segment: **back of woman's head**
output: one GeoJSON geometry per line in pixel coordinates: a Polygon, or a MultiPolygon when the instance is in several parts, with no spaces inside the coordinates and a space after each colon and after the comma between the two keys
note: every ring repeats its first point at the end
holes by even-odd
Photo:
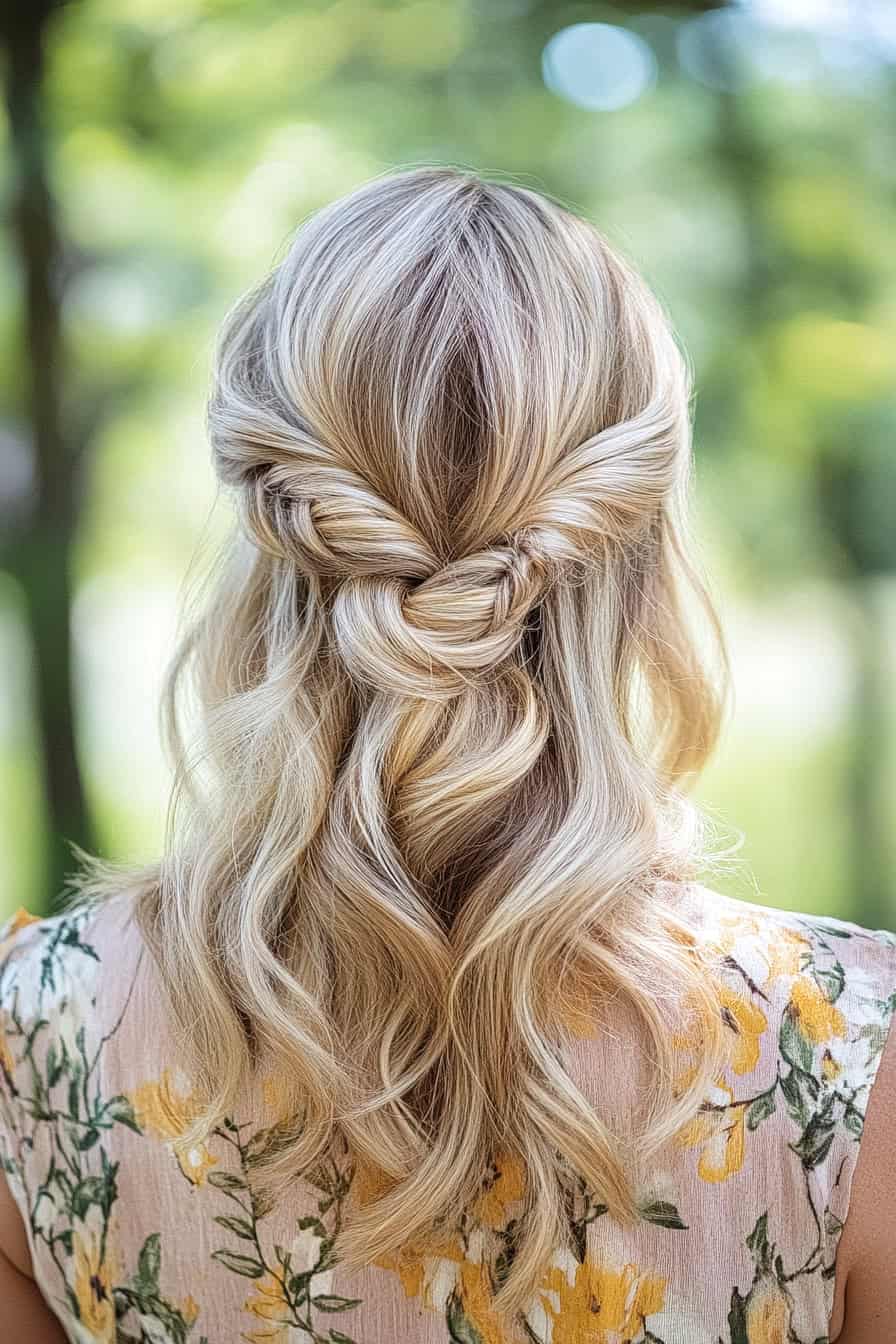
{"type": "Polygon", "coordinates": [[[699,870],[701,829],[683,791],[714,744],[725,664],[709,604],[688,555],[685,513],[690,466],[687,370],[658,302],[592,227],[540,194],[444,167],[384,175],[310,218],[273,274],[235,309],[223,330],[208,417],[216,470],[235,496],[243,526],[212,597],[174,662],[167,700],[179,778],[167,852],[139,907],[207,1107],[199,1129],[235,1105],[253,1064],[277,1070],[295,1126],[271,1154],[267,1178],[277,1182],[308,1168],[337,1134],[360,1166],[380,1173],[380,1196],[353,1210],[339,1252],[354,1264],[425,1239],[474,1203],[497,1154],[509,1155],[524,1169],[524,1206],[498,1306],[520,1306],[564,1237],[564,1201],[580,1180],[620,1219],[634,1214],[633,1164],[669,1138],[704,1095],[723,1046],[710,988],[674,899],[699,870]],[[595,1015],[620,996],[633,1007],[654,1065],[655,1085],[631,1134],[615,1133],[571,1081],[560,1053],[568,1007],[585,997],[595,1015]],[[675,990],[703,1014],[706,1057],[683,1094],[673,1090],[667,1007],[675,990]],[[194,672],[202,717],[196,747],[183,746],[174,705],[179,682],[194,672]],[[691,629],[695,596],[707,616],[705,646],[691,629]]]}

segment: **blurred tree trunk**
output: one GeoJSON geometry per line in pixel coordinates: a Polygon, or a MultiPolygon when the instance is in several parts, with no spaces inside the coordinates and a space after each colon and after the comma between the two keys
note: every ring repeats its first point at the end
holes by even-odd
{"type": "Polygon", "coordinates": [[[11,204],[11,234],[21,267],[26,404],[31,429],[34,470],[33,504],[23,531],[4,551],[4,564],[22,585],[33,654],[35,707],[48,812],[43,897],[32,903],[51,909],[73,865],[69,841],[90,849],[92,834],[76,752],[72,687],[71,606],[71,554],[77,519],[80,451],[65,428],[63,405],[64,358],[59,293],[61,247],[55,207],[48,180],[46,131],[44,121],[44,56],[46,33],[55,0],[18,1],[0,21],[6,53],[5,87],[15,179],[11,204]]]}

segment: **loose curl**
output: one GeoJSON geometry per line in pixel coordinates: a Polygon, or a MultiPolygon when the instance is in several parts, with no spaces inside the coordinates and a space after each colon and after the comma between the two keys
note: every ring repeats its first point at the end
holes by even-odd
{"type": "Polygon", "coordinates": [[[724,642],[687,541],[690,375],[660,306],[639,278],[590,225],[539,193],[447,167],[388,173],[311,217],[274,273],[234,309],[222,332],[208,417],[215,468],[237,504],[241,529],[212,597],[175,658],[166,692],[167,726],[178,769],[165,856],[141,881],[139,913],[206,1107],[184,1142],[193,1143],[233,1106],[260,1060],[284,1081],[288,1124],[266,1158],[263,1177],[282,1187],[318,1161],[338,1134],[361,1166],[381,1174],[379,1196],[352,1209],[339,1235],[339,1257],[354,1267],[434,1236],[477,1200],[496,1154],[513,1155],[525,1172],[524,1208],[494,1307],[510,1315],[526,1304],[567,1233],[566,1200],[579,1180],[622,1222],[637,1216],[634,1170],[659,1152],[702,1102],[726,1055],[730,1034],[682,900],[706,858],[703,820],[685,794],[715,742],[727,684],[724,642]],[[568,1011],[585,1004],[597,1024],[612,1001],[631,1007],[651,1061],[652,1088],[629,1133],[620,1131],[579,1091],[563,1061],[568,1011]],[[695,1010],[699,1059],[682,1087],[670,1035],[673,1007],[695,1010]],[[188,678],[197,687],[201,721],[194,748],[187,748],[176,703],[188,678]]]}

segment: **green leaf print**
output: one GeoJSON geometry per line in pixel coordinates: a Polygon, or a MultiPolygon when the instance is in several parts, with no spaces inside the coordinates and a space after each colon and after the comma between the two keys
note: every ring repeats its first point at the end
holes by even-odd
{"type": "Polygon", "coordinates": [[[4,1043],[11,1069],[4,1068],[5,1087],[17,1100],[22,1119],[21,1145],[29,1161],[8,1163],[9,1175],[21,1187],[34,1251],[57,1270],[60,1283],[56,1303],[70,1336],[137,1341],[163,1337],[172,1344],[184,1344],[193,1329],[194,1308],[179,1308],[161,1295],[161,1236],[151,1233],[139,1253],[137,1266],[128,1279],[119,1265],[114,1216],[118,1200],[118,1161],[111,1158],[104,1142],[120,1125],[138,1135],[142,1133],[128,1099],[120,1095],[105,1097],[102,1085],[103,1050],[118,1032],[130,1002],[129,993],[117,1019],[99,1040],[80,1019],[85,1007],[96,1003],[100,957],[85,935],[90,912],[85,910],[37,923],[24,946],[14,942],[0,964],[0,993],[4,1002],[4,1043]],[[133,1310],[142,1318],[135,1334],[128,1317],[133,1310]]]}
{"type": "Polygon", "coordinates": [[[141,1294],[154,1294],[158,1292],[161,1260],[160,1238],[159,1233],[149,1235],[145,1241],[138,1256],[138,1269],[132,1281],[135,1291],[141,1294]]]}
{"type": "Polygon", "coordinates": [[[757,1220],[752,1231],[746,1239],[746,1245],[752,1252],[758,1271],[766,1271],[770,1265],[772,1250],[768,1238],[768,1213],[764,1212],[757,1220]]]}
{"type": "Polygon", "coordinates": [[[252,1224],[245,1219],[231,1216],[219,1215],[214,1217],[214,1222],[225,1228],[244,1240],[255,1241],[255,1232],[252,1224]]]}
{"type": "Polygon", "coordinates": [[[64,1045],[61,1055],[57,1050],[55,1042],[51,1042],[47,1050],[46,1059],[47,1089],[52,1090],[57,1084],[65,1069],[65,1054],[64,1045]]]}
{"type": "Polygon", "coordinates": [[[800,1156],[805,1169],[811,1169],[823,1161],[830,1149],[837,1127],[837,1120],[834,1114],[835,1103],[837,1099],[834,1093],[827,1093],[821,1106],[810,1118],[799,1140],[795,1143],[790,1144],[791,1149],[800,1156]]]}
{"type": "Polygon", "coordinates": [[[682,1219],[676,1206],[668,1201],[656,1201],[641,1208],[640,1213],[642,1219],[660,1226],[671,1229],[685,1230],[687,1226],[682,1219]]]}
{"type": "Polygon", "coordinates": [[[844,930],[828,924],[817,921],[802,921],[805,925],[816,932],[820,936],[822,940],[826,937],[834,937],[839,939],[848,940],[852,938],[852,933],[848,930],[844,930]]]}
{"type": "Polygon", "coordinates": [[[450,1340],[455,1344],[483,1344],[481,1335],[465,1314],[461,1298],[454,1292],[447,1303],[446,1318],[450,1340]]]}
{"type": "Polygon", "coordinates": [[[873,1022],[863,1025],[858,1033],[858,1039],[866,1039],[869,1044],[869,1060],[875,1059],[882,1051],[886,1040],[888,1023],[873,1022]]]}
{"type": "Polygon", "coordinates": [[[813,974],[816,981],[830,1002],[835,1002],[840,996],[845,986],[845,974],[842,966],[838,960],[833,967],[826,969],[814,968],[813,974]]]}
{"type": "Polygon", "coordinates": [[[247,1189],[246,1182],[232,1173],[224,1171],[211,1171],[207,1177],[208,1184],[226,1191],[243,1191],[247,1189]]]}
{"type": "Polygon", "coordinates": [[[763,1121],[771,1116],[776,1111],[776,1085],[759,1095],[752,1101],[746,1112],[746,1125],[749,1130],[755,1130],[763,1121]]]}
{"type": "Polygon", "coordinates": [[[71,1211],[77,1218],[84,1219],[91,1204],[94,1203],[103,1207],[108,1203],[114,1202],[114,1194],[109,1201],[109,1183],[106,1177],[100,1176],[88,1176],[81,1181],[72,1189],[71,1200],[71,1211]]]}
{"type": "Polygon", "coordinates": [[[779,1036],[779,1046],[781,1054],[791,1064],[807,1073],[811,1071],[813,1060],[813,1048],[801,1030],[792,1005],[788,1004],[783,1012],[779,1036]]]}
{"type": "Polygon", "coordinates": [[[312,1298],[313,1305],[322,1311],[331,1312],[346,1310],[361,1305],[361,1299],[353,1299],[331,1294],[319,1294],[312,1298]]]}
{"type": "Polygon", "coordinates": [[[781,1076],[780,1085],[791,1118],[802,1127],[809,1121],[820,1093],[820,1085],[816,1077],[797,1067],[793,1067],[788,1074],[781,1076]]]}
{"type": "Polygon", "coordinates": [[[332,1328],[327,1335],[315,1323],[312,1314],[351,1311],[362,1301],[329,1292],[329,1272],[337,1262],[332,1249],[342,1221],[344,1200],[350,1191],[352,1168],[343,1169],[335,1154],[304,1178],[327,1198],[330,1225],[314,1214],[296,1219],[296,1239],[291,1248],[278,1243],[266,1248],[263,1223],[270,1209],[253,1187],[251,1176],[269,1130],[255,1132],[227,1117],[213,1133],[230,1148],[228,1156],[239,1163],[238,1173],[219,1169],[209,1174],[208,1185],[234,1204],[240,1212],[215,1215],[212,1221],[254,1248],[254,1255],[224,1248],[212,1251],[212,1258],[230,1271],[257,1282],[243,1309],[282,1326],[285,1332],[301,1331],[317,1344],[351,1338],[332,1328]]]}
{"type": "Polygon", "coordinates": [[[844,1109],[843,1120],[844,1127],[857,1139],[861,1138],[864,1127],[864,1116],[851,1102],[847,1102],[844,1109]]]}
{"type": "Polygon", "coordinates": [[[256,1279],[261,1277],[265,1272],[265,1265],[259,1260],[223,1249],[213,1251],[210,1255],[231,1271],[244,1277],[256,1279]]]}
{"type": "Polygon", "coordinates": [[[123,1124],[138,1134],[142,1132],[135,1115],[132,1103],[126,1096],[119,1095],[106,1102],[100,1114],[101,1120],[107,1123],[118,1123],[123,1124]]]}
{"type": "Polygon", "coordinates": [[[732,1293],[731,1303],[728,1315],[728,1321],[730,1340],[730,1344],[750,1344],[747,1333],[746,1322],[746,1307],[745,1300],[736,1287],[732,1293]]]}
{"type": "Polygon", "coordinates": [[[836,1129],[835,1122],[821,1120],[815,1116],[797,1143],[791,1145],[792,1149],[800,1156],[804,1167],[809,1170],[819,1165],[826,1157],[833,1141],[836,1129]]]}

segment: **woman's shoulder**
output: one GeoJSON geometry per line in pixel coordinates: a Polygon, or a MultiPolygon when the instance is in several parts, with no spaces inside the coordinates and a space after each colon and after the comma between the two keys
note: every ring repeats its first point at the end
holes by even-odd
{"type": "Polygon", "coordinates": [[[728,985],[726,1001],[737,1020],[741,999],[749,1003],[777,1059],[777,1070],[787,1103],[801,1115],[823,1106],[826,1135],[838,1118],[856,1139],[861,1136],[866,1105],[877,1076],[896,1010],[896,933],[835,916],[767,906],[704,888],[701,893],[701,930],[728,985]]]}
{"type": "MultiPolygon", "coordinates": [[[[892,1218],[875,1210],[875,1191],[896,1191],[896,1172],[891,1180],[890,1137],[896,1114],[896,1041],[891,1030],[896,1004],[896,933],[837,916],[776,907],[703,888],[695,894],[696,922],[724,977],[723,1010],[739,1045],[733,1071],[762,1074],[761,1087],[747,1089],[750,1105],[742,1114],[746,1146],[781,1142],[780,1153],[792,1153],[818,1207],[816,1222],[831,1339],[836,1338],[842,1321],[845,1283],[856,1265],[873,1266],[867,1250],[870,1228],[882,1243],[892,1242],[892,1218]]],[[[867,1322],[856,1319],[857,1337],[851,1319],[849,1338],[865,1338],[867,1322]]],[[[775,1181],[794,1168],[786,1156],[775,1181]]]]}
{"type": "Polygon", "coordinates": [[[784,974],[809,968],[809,960],[824,953],[836,963],[877,970],[886,978],[891,973],[896,980],[896,932],[888,928],[876,928],[838,916],[770,905],[740,897],[734,897],[698,883],[693,890],[692,907],[707,941],[722,946],[763,947],[774,968],[784,974]]]}
{"type": "Polygon", "coordinates": [[[0,1011],[21,1022],[40,1019],[53,1011],[71,1011],[86,1001],[95,1002],[101,986],[105,998],[113,998],[116,984],[132,985],[142,957],[143,942],[135,916],[133,893],[126,890],[101,902],[82,903],[47,916],[37,916],[21,907],[0,926],[0,1011]]]}
{"type": "Polygon", "coordinates": [[[126,890],[100,900],[84,902],[48,916],[36,917],[21,908],[0,927],[0,1162],[9,1175],[23,1170],[41,1125],[52,1113],[83,1129],[82,1141],[93,1143],[113,1119],[134,1126],[133,1112],[114,1086],[122,1058],[158,1043],[165,1029],[153,984],[144,982],[144,946],[135,914],[133,892],[126,890]],[[78,1108],[100,1075],[113,1091],[86,1116],[78,1108]]]}

